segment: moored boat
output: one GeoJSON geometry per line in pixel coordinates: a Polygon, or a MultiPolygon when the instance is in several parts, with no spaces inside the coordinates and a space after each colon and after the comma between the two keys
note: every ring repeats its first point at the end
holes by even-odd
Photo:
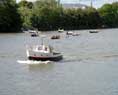
{"type": "Polygon", "coordinates": [[[98,33],[100,31],[94,30],[90,30],[89,33],[98,33]]]}
{"type": "Polygon", "coordinates": [[[60,33],[64,32],[64,29],[58,29],[59,34],[60,33]]]}
{"type": "Polygon", "coordinates": [[[29,32],[31,35],[31,37],[35,37],[39,36],[39,35],[38,31],[33,30],[29,30],[29,32]]]}
{"type": "Polygon", "coordinates": [[[37,37],[39,35],[37,33],[33,33],[32,32],[31,37],[37,37]]]}
{"type": "Polygon", "coordinates": [[[73,32],[72,31],[68,31],[67,33],[66,31],[66,35],[73,35],[73,32]]]}
{"type": "Polygon", "coordinates": [[[53,39],[60,39],[60,35],[54,35],[50,38],[53,39]]]}

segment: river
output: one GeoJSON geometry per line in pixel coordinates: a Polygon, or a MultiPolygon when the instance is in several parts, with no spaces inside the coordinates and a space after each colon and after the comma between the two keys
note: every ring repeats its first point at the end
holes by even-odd
{"type": "MultiPolygon", "coordinates": [[[[48,43],[52,45],[63,54],[64,58],[62,61],[54,63],[43,65],[45,64],[31,66],[17,63],[17,60],[27,60],[26,56],[25,47],[28,44],[34,44],[41,43],[41,39],[39,38],[32,38],[26,33],[18,33],[0,34],[0,95],[118,95],[118,29],[105,29],[101,30],[98,30],[101,32],[97,33],[89,33],[88,30],[84,30],[74,31],[80,33],[80,36],[73,36],[67,37],[63,36],[60,40],[49,40],[48,38],[44,39],[45,43],[48,43]]],[[[52,32],[50,33],[43,33],[49,38],[52,34],[56,34],[52,32]]]]}

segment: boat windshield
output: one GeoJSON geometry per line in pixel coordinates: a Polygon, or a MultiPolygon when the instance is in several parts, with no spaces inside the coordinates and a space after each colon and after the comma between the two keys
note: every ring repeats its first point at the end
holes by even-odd
{"type": "Polygon", "coordinates": [[[50,46],[40,45],[42,46],[37,46],[36,49],[37,51],[41,51],[52,52],[52,47],[50,46]]]}

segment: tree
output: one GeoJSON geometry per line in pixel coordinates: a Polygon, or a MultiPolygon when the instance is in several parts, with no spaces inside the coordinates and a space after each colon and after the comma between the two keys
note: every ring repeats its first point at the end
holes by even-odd
{"type": "MultiPolygon", "coordinates": [[[[84,10],[86,17],[86,21],[85,19],[86,23],[87,28],[98,28],[102,26],[102,21],[100,16],[97,10],[91,7],[89,7],[84,10]]],[[[83,20],[84,20],[84,19],[83,18],[83,20]]]]}
{"type": "Polygon", "coordinates": [[[59,11],[61,11],[61,7],[57,5],[59,4],[54,0],[39,0],[41,1],[36,1],[34,4],[33,12],[32,21],[32,26],[39,29],[40,30],[52,30],[57,29],[58,25],[57,22],[58,24],[59,17],[61,12],[59,11]]]}
{"type": "Polygon", "coordinates": [[[110,27],[118,27],[118,3],[115,3],[111,4],[106,4],[102,6],[99,10],[99,12],[103,20],[105,26],[110,27]]]}
{"type": "Polygon", "coordinates": [[[30,9],[32,9],[33,5],[33,3],[31,2],[25,1],[27,0],[23,0],[19,2],[18,5],[20,7],[26,7],[30,9]]]}
{"type": "Polygon", "coordinates": [[[32,26],[31,25],[31,21],[32,13],[33,3],[31,2],[25,1],[27,0],[22,0],[22,1],[18,3],[18,7],[20,8],[18,8],[20,15],[21,13],[21,18],[23,23],[22,26],[24,29],[31,28],[32,26]]]}
{"type": "Polygon", "coordinates": [[[14,0],[2,0],[0,3],[0,32],[16,32],[20,31],[21,27],[21,22],[22,24],[21,20],[20,15],[17,10],[17,6],[14,0]]]}
{"type": "Polygon", "coordinates": [[[113,21],[114,19],[113,23],[114,27],[118,27],[118,2],[116,2],[112,3],[113,14],[114,16],[112,17],[114,17],[113,21]]]}

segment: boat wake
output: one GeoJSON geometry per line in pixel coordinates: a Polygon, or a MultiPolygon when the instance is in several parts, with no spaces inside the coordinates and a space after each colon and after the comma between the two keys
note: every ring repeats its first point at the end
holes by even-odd
{"type": "Polygon", "coordinates": [[[17,60],[18,63],[23,64],[35,65],[38,64],[48,64],[53,62],[51,61],[39,61],[27,60],[17,60]]]}

